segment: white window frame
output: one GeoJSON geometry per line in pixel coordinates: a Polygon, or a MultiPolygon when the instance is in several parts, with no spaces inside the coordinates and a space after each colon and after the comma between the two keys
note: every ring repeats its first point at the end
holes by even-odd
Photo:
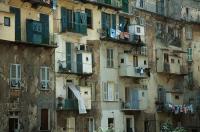
{"type": "Polygon", "coordinates": [[[13,89],[19,89],[20,88],[21,80],[21,65],[19,64],[11,64],[10,67],[10,87],[13,89]],[[14,72],[15,70],[15,73],[13,73],[13,72],[13,68],[15,68],[14,72]]]}
{"type": "Polygon", "coordinates": [[[50,83],[49,76],[49,70],[50,68],[46,66],[41,66],[40,69],[40,76],[41,90],[49,90],[49,81],[50,83]],[[44,79],[43,76],[43,69],[44,71],[44,79]]]}
{"type": "Polygon", "coordinates": [[[76,118],[74,117],[69,117],[67,118],[66,119],[66,126],[67,132],[69,129],[69,132],[72,128],[75,132],[76,128],[76,118]],[[74,122],[74,126],[73,123],[71,126],[72,121],[74,122]],[[71,127],[73,124],[73,128],[71,127]]]}
{"type": "Polygon", "coordinates": [[[103,101],[119,101],[119,89],[118,84],[115,83],[111,81],[107,81],[109,82],[104,82],[102,83],[103,87],[103,101]],[[108,85],[110,84],[111,85],[112,83],[113,87],[112,88],[108,85]]]}
{"type": "Polygon", "coordinates": [[[185,29],[185,36],[186,40],[192,40],[193,37],[192,28],[191,26],[186,26],[185,29]]]}
{"type": "Polygon", "coordinates": [[[106,50],[107,54],[106,52],[107,58],[107,65],[106,63],[107,67],[108,68],[114,68],[114,49],[110,48],[109,48],[106,50]]]}
{"type": "Polygon", "coordinates": [[[141,55],[142,55],[146,56],[147,54],[147,47],[146,46],[142,46],[141,49],[141,55]]]}

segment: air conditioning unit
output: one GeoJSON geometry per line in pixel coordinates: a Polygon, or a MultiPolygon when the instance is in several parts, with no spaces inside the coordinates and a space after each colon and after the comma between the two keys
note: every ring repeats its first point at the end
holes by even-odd
{"type": "Polygon", "coordinates": [[[132,25],[130,26],[129,27],[129,33],[137,35],[142,35],[143,37],[144,33],[144,26],[136,25],[132,25]]]}
{"type": "Polygon", "coordinates": [[[47,89],[48,85],[48,82],[42,81],[41,84],[42,89],[47,89]]]}
{"type": "Polygon", "coordinates": [[[12,79],[14,80],[11,80],[11,87],[19,87],[20,85],[20,81],[16,79],[12,79]]]}
{"type": "Polygon", "coordinates": [[[88,51],[88,46],[84,44],[81,44],[77,46],[77,50],[80,51],[88,51]]]}

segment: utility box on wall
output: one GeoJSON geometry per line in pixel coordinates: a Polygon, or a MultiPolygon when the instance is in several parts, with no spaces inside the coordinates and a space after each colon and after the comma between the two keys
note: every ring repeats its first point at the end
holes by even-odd
{"type": "Polygon", "coordinates": [[[92,53],[85,51],[81,51],[77,52],[77,73],[84,74],[91,74],[92,72],[92,53]]]}

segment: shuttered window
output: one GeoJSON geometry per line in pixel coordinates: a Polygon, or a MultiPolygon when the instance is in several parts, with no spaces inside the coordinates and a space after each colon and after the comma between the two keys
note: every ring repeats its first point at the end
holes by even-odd
{"type": "Polygon", "coordinates": [[[187,51],[188,61],[191,62],[192,60],[192,48],[188,48],[187,51]]]}
{"type": "Polygon", "coordinates": [[[42,42],[45,44],[49,44],[49,16],[45,14],[40,14],[40,20],[43,26],[42,31],[42,42]]]}
{"type": "Polygon", "coordinates": [[[86,33],[87,35],[87,15],[86,13],[78,12],[74,12],[71,10],[67,9],[63,7],[61,7],[61,31],[64,32],[68,31],[71,32],[80,33],[85,35],[86,33]]]}
{"type": "Polygon", "coordinates": [[[10,12],[14,14],[15,14],[15,40],[16,40],[20,41],[21,39],[21,12],[19,8],[11,7],[10,8],[10,12]]]}
{"type": "Polygon", "coordinates": [[[192,40],[192,27],[190,26],[186,26],[185,29],[185,35],[187,40],[192,40]]]}
{"type": "Polygon", "coordinates": [[[49,67],[43,66],[40,68],[40,73],[41,87],[44,91],[45,90],[49,88],[49,67]]]}
{"type": "Polygon", "coordinates": [[[114,56],[113,49],[107,49],[107,68],[113,68],[114,67],[114,63],[113,56],[114,56]]]}
{"type": "Polygon", "coordinates": [[[90,9],[85,9],[85,13],[87,14],[87,28],[92,28],[93,27],[93,23],[92,10],[90,9]]]}
{"type": "Polygon", "coordinates": [[[118,101],[119,99],[119,87],[117,83],[111,82],[104,82],[102,83],[103,87],[103,100],[106,101],[118,101]]]}
{"type": "Polygon", "coordinates": [[[20,87],[21,77],[21,65],[19,64],[11,64],[10,67],[10,86],[14,88],[19,88],[20,87]]]}
{"type": "Polygon", "coordinates": [[[104,35],[109,36],[110,36],[110,30],[111,28],[116,30],[116,15],[115,14],[111,14],[113,15],[103,12],[102,11],[101,21],[102,29],[104,33],[104,35]]]}
{"type": "Polygon", "coordinates": [[[69,117],[71,118],[67,118],[67,132],[75,132],[75,118],[73,117],[69,117]]]}
{"type": "Polygon", "coordinates": [[[122,0],[122,10],[127,13],[129,13],[129,4],[128,0],[122,0]]]}
{"type": "Polygon", "coordinates": [[[72,47],[71,49],[72,44],[68,42],[66,44],[66,66],[67,70],[72,70],[72,47]]]}

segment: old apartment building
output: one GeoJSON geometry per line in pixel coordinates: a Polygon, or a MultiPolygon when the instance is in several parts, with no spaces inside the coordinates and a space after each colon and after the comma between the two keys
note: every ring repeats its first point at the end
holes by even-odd
{"type": "Polygon", "coordinates": [[[0,131],[45,132],[85,132],[106,131],[112,128],[116,132],[159,132],[163,123],[169,121],[174,127],[178,126],[182,126],[189,132],[200,132],[200,82],[199,78],[200,66],[199,54],[200,30],[200,1],[196,0],[4,0],[0,2],[0,59],[0,80],[1,88],[0,97],[1,111],[0,109],[1,118],[0,131]]]}
{"type": "Polygon", "coordinates": [[[21,0],[6,0],[0,2],[0,59],[1,57],[0,66],[0,82],[1,86],[0,103],[1,107],[0,114],[0,132],[23,132],[52,131],[55,126],[54,117],[55,119],[54,108],[55,87],[54,80],[54,51],[56,46],[53,40],[53,27],[52,23],[53,19],[52,10],[52,6],[50,2],[45,2],[21,0]]]}

